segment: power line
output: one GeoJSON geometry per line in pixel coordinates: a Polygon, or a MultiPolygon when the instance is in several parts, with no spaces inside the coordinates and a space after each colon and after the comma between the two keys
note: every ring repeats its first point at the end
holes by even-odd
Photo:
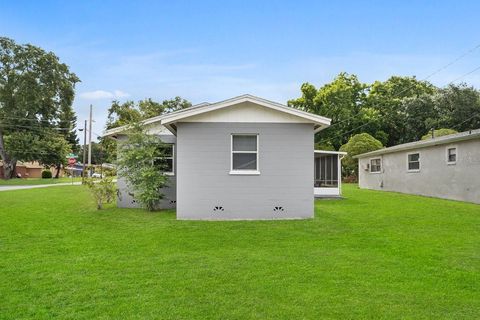
{"type": "MultiPolygon", "coordinates": [[[[337,137],[343,136],[358,129],[359,129],[364,126],[373,122],[375,120],[370,120],[360,126],[353,129],[349,131],[348,132],[333,136],[333,137],[319,141],[318,143],[323,143],[328,142],[337,137]]],[[[449,82],[447,85],[453,84],[455,82],[479,70],[480,70],[480,66],[479,66],[455,79],[449,82]]],[[[472,118],[470,118],[461,123],[462,124],[467,121],[471,119],[472,118]]],[[[407,90],[405,90],[398,93],[400,94],[406,91],[407,90]]]]}
{"type": "Polygon", "coordinates": [[[453,80],[448,84],[452,84],[457,81],[471,74],[472,74],[477,71],[480,70],[480,66],[468,72],[453,80]]]}
{"type": "MultiPolygon", "coordinates": [[[[441,67],[436,70],[419,81],[425,81],[444,70],[451,66],[462,59],[475,51],[480,48],[480,44],[477,44],[477,45],[466,51],[453,60],[441,67]]],[[[451,84],[457,81],[462,78],[471,74],[478,70],[480,70],[480,65],[479,67],[457,78],[449,83],[450,84],[451,84]]],[[[357,117],[357,115],[350,117],[341,121],[335,123],[329,126],[331,127],[352,119],[357,117]]],[[[399,95],[403,93],[412,88],[413,88],[413,86],[411,87],[407,87],[402,91],[397,95],[399,95]]]]}

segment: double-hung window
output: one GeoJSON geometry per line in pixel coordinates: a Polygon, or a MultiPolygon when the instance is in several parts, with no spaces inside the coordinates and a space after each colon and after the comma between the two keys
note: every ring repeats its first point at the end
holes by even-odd
{"type": "Polygon", "coordinates": [[[412,153],[407,155],[407,162],[408,160],[407,167],[408,171],[415,172],[420,170],[420,154],[418,153],[412,153]]]}
{"type": "Polygon", "coordinates": [[[163,154],[163,157],[160,157],[155,160],[154,164],[160,168],[167,175],[173,175],[174,173],[174,144],[161,144],[158,148],[160,149],[160,153],[163,154]]]}
{"type": "Polygon", "coordinates": [[[447,149],[447,164],[455,164],[457,159],[457,148],[455,147],[450,147],[448,148],[447,149]]]}
{"type": "Polygon", "coordinates": [[[258,134],[232,134],[231,139],[231,174],[259,174],[258,157],[258,134]]]}
{"type": "Polygon", "coordinates": [[[379,158],[373,158],[375,159],[370,159],[370,173],[380,173],[381,171],[381,159],[379,158]]]}

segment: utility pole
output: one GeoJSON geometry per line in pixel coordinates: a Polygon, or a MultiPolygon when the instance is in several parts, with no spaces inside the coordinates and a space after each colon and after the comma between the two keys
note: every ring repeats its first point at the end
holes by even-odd
{"type": "Polygon", "coordinates": [[[82,164],[83,162],[82,179],[82,184],[84,184],[85,174],[86,165],[85,167],[86,159],[86,146],[87,124],[87,120],[85,120],[84,127],[83,132],[84,130],[84,135],[83,152],[83,159],[82,164]]]}
{"type": "Polygon", "coordinates": [[[88,167],[90,171],[91,169],[91,162],[92,154],[91,156],[92,148],[92,109],[92,104],[90,104],[89,123],[89,129],[88,148],[88,167]]]}

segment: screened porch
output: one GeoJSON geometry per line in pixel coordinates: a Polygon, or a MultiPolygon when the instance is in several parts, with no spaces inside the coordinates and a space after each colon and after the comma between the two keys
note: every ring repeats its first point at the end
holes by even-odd
{"type": "Polygon", "coordinates": [[[333,197],[341,195],[341,160],[346,153],[344,152],[319,150],[314,150],[314,195],[317,197],[333,197]]]}

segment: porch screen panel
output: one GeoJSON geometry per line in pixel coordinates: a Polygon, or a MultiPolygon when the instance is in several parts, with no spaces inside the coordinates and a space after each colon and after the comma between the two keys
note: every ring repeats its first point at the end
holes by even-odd
{"type": "Polygon", "coordinates": [[[314,187],[327,188],[338,188],[338,155],[320,155],[315,157],[314,183],[314,187]]]}

